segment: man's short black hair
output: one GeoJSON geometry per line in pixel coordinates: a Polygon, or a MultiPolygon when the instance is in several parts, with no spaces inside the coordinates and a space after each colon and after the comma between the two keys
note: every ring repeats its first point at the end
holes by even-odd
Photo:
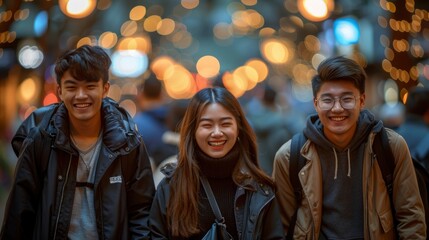
{"type": "Polygon", "coordinates": [[[84,45],[76,49],[71,50],[67,52],[58,59],[55,64],[55,72],[58,84],[61,84],[61,79],[66,71],[70,71],[71,76],[75,78],[76,80],[92,82],[97,82],[102,78],[103,84],[107,83],[109,79],[109,69],[111,64],[111,60],[109,56],[101,47],[97,46],[84,45]]]}
{"type": "Polygon", "coordinates": [[[362,95],[365,91],[365,86],[366,74],[362,67],[355,61],[351,59],[347,58],[343,56],[337,56],[328,58],[321,62],[317,69],[317,75],[313,76],[312,83],[313,95],[315,98],[324,82],[344,80],[352,82],[362,95]]]}

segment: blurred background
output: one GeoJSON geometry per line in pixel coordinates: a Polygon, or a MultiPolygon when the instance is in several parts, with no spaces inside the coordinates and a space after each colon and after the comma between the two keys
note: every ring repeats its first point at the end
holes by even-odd
{"type": "Polygon", "coordinates": [[[425,0],[210,0],[155,0],[149,1],[119,0],[0,0],[0,203],[2,207],[10,185],[16,160],[10,148],[10,141],[18,125],[36,108],[57,102],[56,81],[53,71],[55,59],[67,50],[86,44],[99,45],[109,53],[112,59],[110,97],[116,100],[134,116],[140,110],[136,98],[141,84],[153,73],[162,84],[166,100],[189,99],[196,91],[207,86],[220,85],[227,87],[244,105],[252,106],[252,99],[260,95],[262,86],[269,86],[276,91],[278,106],[288,112],[304,116],[313,111],[311,86],[310,81],[319,62],[332,55],[343,55],[356,60],[364,67],[368,75],[367,90],[367,108],[373,109],[381,117],[397,116],[406,100],[409,89],[418,85],[429,85],[429,1],[425,0]]]}

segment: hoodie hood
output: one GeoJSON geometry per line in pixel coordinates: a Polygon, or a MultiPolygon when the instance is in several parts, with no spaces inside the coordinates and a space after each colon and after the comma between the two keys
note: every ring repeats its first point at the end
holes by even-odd
{"type": "Polygon", "coordinates": [[[339,149],[330,141],[326,138],[323,132],[323,126],[317,114],[318,113],[310,115],[307,119],[307,126],[304,131],[304,135],[314,143],[321,152],[328,153],[332,153],[331,156],[324,154],[320,154],[320,158],[326,158],[335,160],[335,173],[334,180],[337,176],[338,166],[338,153],[347,152],[348,170],[347,177],[351,175],[350,153],[355,151],[361,146],[363,142],[367,141],[368,135],[372,132],[379,132],[383,126],[382,121],[376,120],[374,115],[367,110],[362,110],[360,114],[358,119],[356,131],[351,141],[348,146],[344,149],[339,149]]]}
{"type": "MultiPolygon", "coordinates": [[[[374,132],[379,132],[383,126],[382,122],[380,120],[376,120],[374,115],[370,111],[366,110],[362,110],[359,117],[355,134],[352,139],[348,147],[352,150],[358,147],[362,142],[366,140],[368,135],[371,131],[374,132]]],[[[305,136],[317,145],[322,148],[329,149],[336,148],[335,145],[326,138],[323,132],[323,126],[316,112],[315,114],[310,115],[307,119],[306,127],[304,131],[305,136]]]]}

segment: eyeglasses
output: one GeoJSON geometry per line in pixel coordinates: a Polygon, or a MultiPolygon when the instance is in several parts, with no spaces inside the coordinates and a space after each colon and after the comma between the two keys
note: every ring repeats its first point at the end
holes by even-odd
{"type": "Polygon", "coordinates": [[[334,106],[336,101],[338,100],[340,104],[343,109],[347,109],[349,110],[354,108],[356,104],[356,98],[354,95],[348,94],[349,95],[345,95],[338,97],[333,97],[325,96],[318,99],[316,99],[316,103],[321,110],[331,110],[334,106]]]}

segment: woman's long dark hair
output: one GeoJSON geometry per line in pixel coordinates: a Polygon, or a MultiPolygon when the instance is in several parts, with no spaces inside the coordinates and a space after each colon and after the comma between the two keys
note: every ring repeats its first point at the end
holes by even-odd
{"type": "Polygon", "coordinates": [[[179,149],[177,169],[175,171],[170,182],[171,189],[170,196],[167,208],[167,221],[171,229],[172,235],[185,238],[200,232],[198,225],[199,220],[198,217],[200,182],[200,171],[195,158],[195,148],[198,146],[195,139],[195,135],[199,120],[204,109],[210,104],[217,103],[233,114],[237,122],[239,137],[236,144],[239,144],[240,158],[233,173],[233,179],[236,184],[243,186],[248,179],[252,178],[259,182],[274,186],[272,179],[268,176],[259,168],[257,156],[257,152],[256,137],[246,118],[240,105],[236,98],[225,88],[218,87],[216,88],[207,88],[203,89],[194,95],[189,104],[181,125],[179,149]]]}

